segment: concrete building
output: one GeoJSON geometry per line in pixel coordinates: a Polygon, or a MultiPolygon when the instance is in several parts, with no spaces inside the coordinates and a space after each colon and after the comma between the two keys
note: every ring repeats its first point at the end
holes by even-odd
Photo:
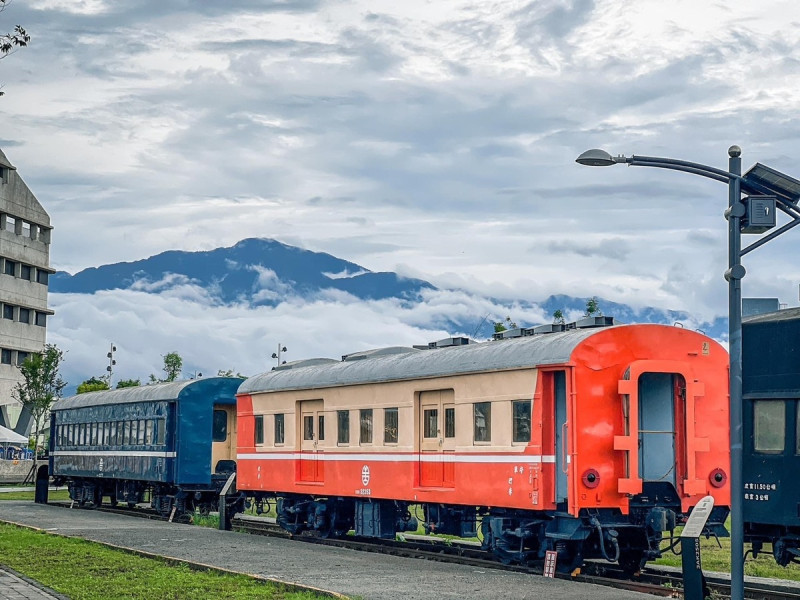
{"type": "Polygon", "coordinates": [[[31,424],[28,414],[22,415],[22,407],[14,398],[12,393],[17,383],[22,380],[18,367],[31,352],[41,352],[45,344],[47,319],[53,313],[47,306],[49,277],[55,271],[49,268],[49,252],[52,229],[49,216],[1,150],[0,153],[0,425],[15,429],[19,433],[28,434],[31,424]]]}

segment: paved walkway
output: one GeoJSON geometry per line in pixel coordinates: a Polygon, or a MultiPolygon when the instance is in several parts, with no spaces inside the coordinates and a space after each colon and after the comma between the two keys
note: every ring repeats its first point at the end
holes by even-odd
{"type": "Polygon", "coordinates": [[[68,600],[66,596],[61,595],[29,579],[22,576],[0,564],[0,600],[68,600]]]}

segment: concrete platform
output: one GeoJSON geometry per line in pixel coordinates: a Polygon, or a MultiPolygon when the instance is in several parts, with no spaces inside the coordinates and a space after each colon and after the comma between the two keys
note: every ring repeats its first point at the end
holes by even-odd
{"type": "Polygon", "coordinates": [[[79,537],[116,546],[204,564],[230,570],[323,589],[366,600],[394,600],[398,598],[455,599],[471,598],[476,600],[502,598],[507,600],[541,598],[557,600],[590,598],[594,600],[644,600],[655,596],[560,580],[502,571],[403,558],[307,544],[287,539],[264,537],[187,525],[174,524],[87,510],[70,509],[27,502],[0,501],[0,521],[25,525],[62,535],[79,537]]]}

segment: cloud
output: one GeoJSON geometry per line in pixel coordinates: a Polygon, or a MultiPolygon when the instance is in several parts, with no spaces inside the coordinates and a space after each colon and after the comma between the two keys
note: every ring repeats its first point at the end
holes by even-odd
{"type": "MultiPolygon", "coordinates": [[[[200,250],[228,246],[245,237],[269,237],[343,257],[373,271],[403,270],[435,283],[451,281],[474,294],[541,300],[551,294],[600,295],[622,302],[717,315],[726,313],[726,187],[686,174],[643,168],[586,169],[573,161],[586,148],[680,158],[725,169],[730,144],[743,146],[745,168],[755,160],[797,177],[799,44],[789,3],[773,0],[758,5],[614,0],[605,3],[514,0],[499,4],[406,2],[380,6],[360,0],[348,2],[234,0],[215,4],[39,0],[13,4],[3,15],[27,27],[33,43],[4,62],[0,146],[50,214],[55,227],[50,257],[55,268],[73,271],[102,262],[134,260],[169,249],[200,250]]],[[[745,295],[773,294],[793,303],[800,272],[790,247],[794,230],[746,257],[745,295]]],[[[282,298],[288,290],[276,288],[265,278],[263,300],[282,298]]]]}

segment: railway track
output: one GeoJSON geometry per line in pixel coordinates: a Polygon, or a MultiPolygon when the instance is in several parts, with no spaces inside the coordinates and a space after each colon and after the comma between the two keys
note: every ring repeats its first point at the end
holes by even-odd
{"type": "MultiPolygon", "coordinates": [[[[402,557],[462,564],[478,568],[497,569],[542,576],[543,568],[541,563],[527,566],[504,564],[488,557],[477,542],[449,541],[440,538],[405,534],[402,541],[380,540],[351,536],[341,539],[325,538],[310,534],[292,535],[276,525],[272,519],[242,515],[233,518],[233,529],[244,533],[276,537],[291,538],[299,542],[393,555],[402,557]]],[[[587,563],[579,574],[556,574],[557,578],[645,593],[666,598],[681,598],[683,594],[683,584],[680,572],[661,569],[657,567],[646,567],[632,579],[626,579],[618,565],[593,561],[587,563]]],[[[745,582],[745,598],[752,600],[800,600],[800,587],[771,581],[767,582],[745,582]]],[[[170,519],[151,509],[139,507],[133,509],[104,505],[93,510],[148,519],[166,521],[170,519]]],[[[715,600],[724,600],[730,597],[730,585],[727,579],[706,574],[707,585],[715,600]]],[[[51,502],[50,504],[71,509],[72,502],[51,502]]]]}

